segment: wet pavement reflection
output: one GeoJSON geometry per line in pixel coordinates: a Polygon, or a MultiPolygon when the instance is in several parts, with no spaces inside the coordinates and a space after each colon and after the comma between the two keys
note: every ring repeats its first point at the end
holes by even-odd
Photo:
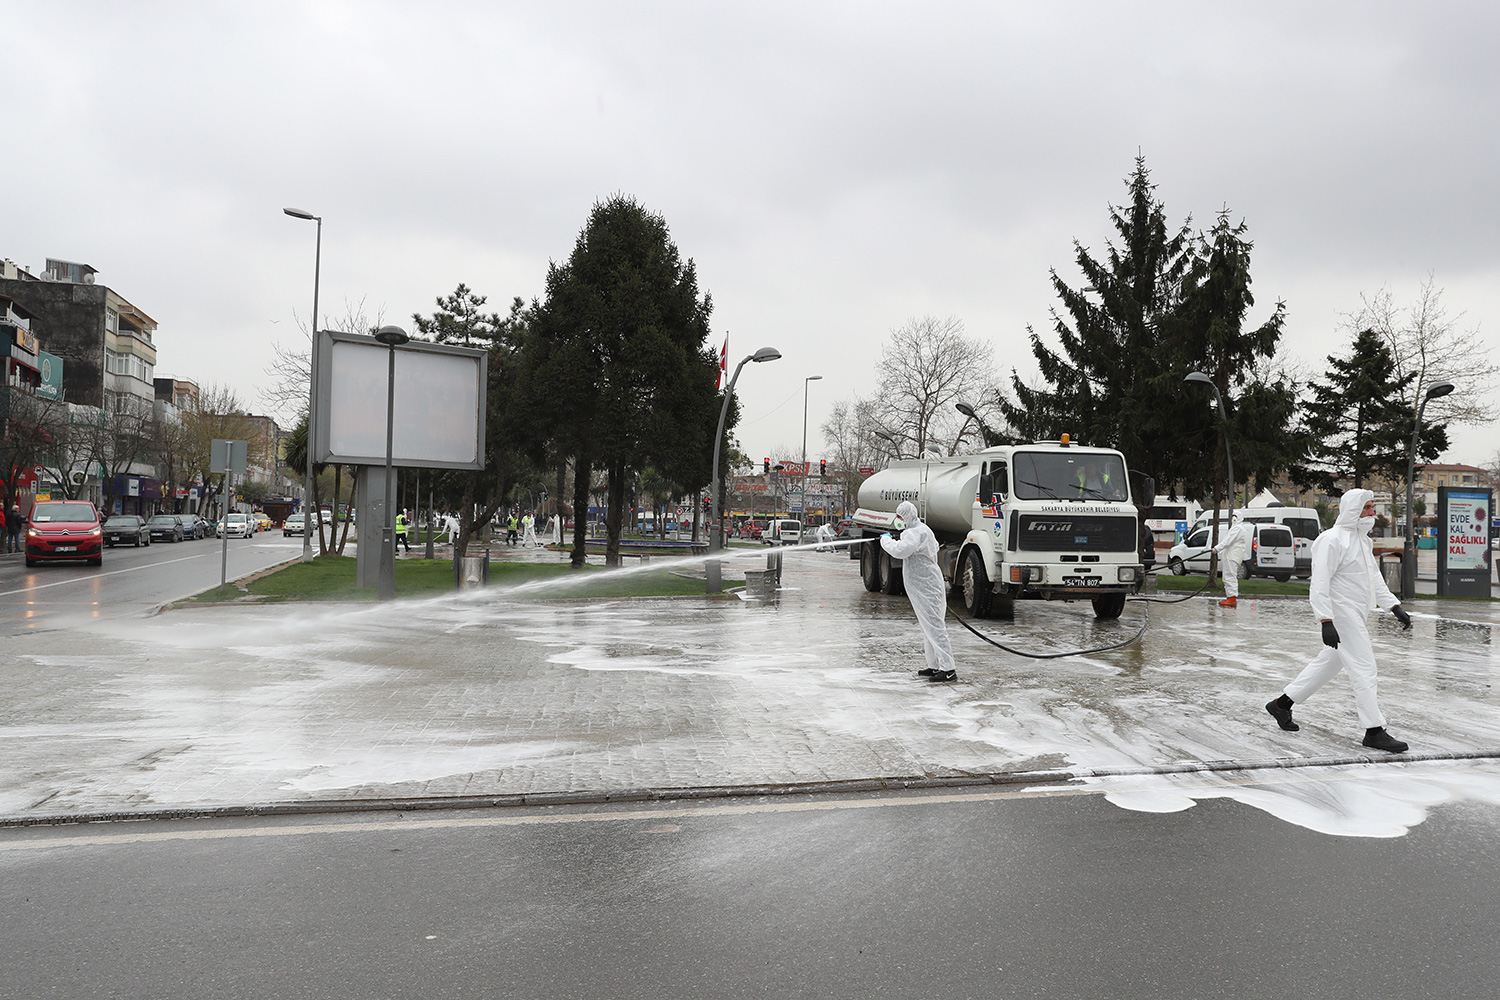
{"type": "MultiPolygon", "coordinates": [[[[1319,639],[1305,599],[1244,599],[1230,611],[1204,596],[1179,604],[1131,603],[1119,621],[1097,622],[1088,603],[1020,602],[1013,620],[974,623],[981,631],[1014,648],[1044,653],[1109,645],[1151,620],[1138,644],[1105,653],[1039,661],[996,650],[949,622],[961,681],[932,686],[914,675],[923,662],[921,638],[906,598],[867,593],[845,552],[787,554],[782,588],[772,601],[718,597],[598,601],[566,597],[566,584],[373,606],[185,607],[161,615],[17,637],[0,655],[10,683],[0,721],[0,818],[279,802],[775,785],[973,774],[1073,774],[1104,788],[1120,807],[1170,812],[1204,798],[1231,797],[1296,823],[1331,833],[1387,837],[1411,828],[1432,806],[1459,796],[1500,801],[1500,766],[1481,760],[1301,768],[1269,776],[1221,769],[1233,763],[1355,760],[1365,755],[1347,681],[1340,677],[1297,711],[1301,733],[1280,732],[1262,707],[1317,652],[1319,639]],[[1143,774],[1186,764],[1218,767],[1197,773],[1143,774]]],[[[1383,703],[1393,733],[1412,744],[1412,756],[1483,753],[1500,746],[1492,604],[1422,601],[1409,634],[1386,615],[1371,616],[1383,703]]]]}

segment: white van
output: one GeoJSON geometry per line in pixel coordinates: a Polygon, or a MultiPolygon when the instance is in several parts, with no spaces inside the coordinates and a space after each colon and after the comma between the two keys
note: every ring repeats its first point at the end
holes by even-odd
{"type": "MultiPolygon", "coordinates": [[[[1293,536],[1287,527],[1271,523],[1253,523],[1251,527],[1250,558],[1243,563],[1244,577],[1265,576],[1284,582],[1292,576],[1295,564],[1295,550],[1293,536]]],[[[1186,539],[1171,549],[1168,560],[1168,568],[1175,576],[1190,572],[1206,572],[1213,552],[1211,525],[1205,521],[1195,527],[1186,539]]]]}
{"type": "Polygon", "coordinates": [[[770,522],[769,530],[763,533],[762,540],[769,545],[796,545],[801,542],[802,524],[800,520],[792,519],[775,519],[770,522]]]}
{"type": "Polygon", "coordinates": [[[1310,549],[1312,541],[1321,533],[1321,521],[1316,510],[1309,508],[1278,506],[1269,506],[1262,508],[1249,508],[1239,512],[1245,521],[1251,523],[1274,523],[1287,527],[1293,536],[1295,549],[1295,575],[1303,579],[1311,578],[1311,560],[1310,549]]]}

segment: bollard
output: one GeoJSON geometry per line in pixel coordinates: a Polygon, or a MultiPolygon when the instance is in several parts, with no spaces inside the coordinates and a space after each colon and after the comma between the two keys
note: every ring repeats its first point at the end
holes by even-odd
{"type": "Polygon", "coordinates": [[[721,559],[710,559],[705,561],[706,594],[719,594],[722,590],[721,559]]]}
{"type": "Polygon", "coordinates": [[[768,552],[767,561],[767,571],[775,574],[774,575],[775,584],[779,587],[781,582],[782,566],[782,553],[778,551],[768,552]]]}

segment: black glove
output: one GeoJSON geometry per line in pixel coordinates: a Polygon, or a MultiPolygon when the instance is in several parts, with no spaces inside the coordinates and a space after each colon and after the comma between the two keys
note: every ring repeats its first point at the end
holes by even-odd
{"type": "Polygon", "coordinates": [[[1322,622],[1322,640],[1325,645],[1336,649],[1339,645],[1339,637],[1336,628],[1331,620],[1322,622]]]}
{"type": "Polygon", "coordinates": [[[1403,630],[1410,630],[1412,626],[1410,616],[1399,604],[1391,609],[1393,614],[1401,624],[1403,630]]]}

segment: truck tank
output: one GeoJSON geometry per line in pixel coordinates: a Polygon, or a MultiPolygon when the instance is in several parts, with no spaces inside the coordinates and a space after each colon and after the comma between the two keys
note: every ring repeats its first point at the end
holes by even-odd
{"type": "Polygon", "coordinates": [[[969,456],[943,459],[897,461],[863,482],[858,490],[858,506],[865,510],[893,513],[900,502],[910,499],[917,507],[920,515],[940,542],[960,542],[970,533],[982,457],[969,456]]]}

